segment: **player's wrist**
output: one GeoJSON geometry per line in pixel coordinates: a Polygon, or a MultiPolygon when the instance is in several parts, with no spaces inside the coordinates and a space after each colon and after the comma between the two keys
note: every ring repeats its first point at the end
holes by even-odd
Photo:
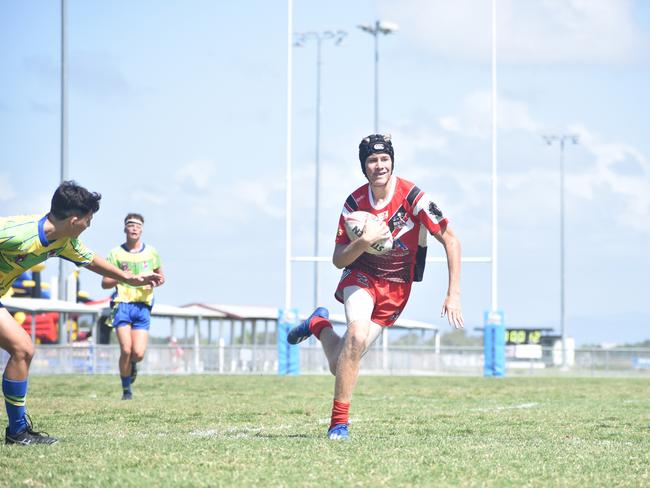
{"type": "Polygon", "coordinates": [[[364,246],[362,247],[367,247],[373,244],[373,240],[364,235],[363,235],[357,240],[364,246]]]}
{"type": "Polygon", "coordinates": [[[349,244],[348,249],[358,250],[363,249],[364,249],[371,244],[364,235],[363,235],[356,239],[354,240],[349,244]]]}

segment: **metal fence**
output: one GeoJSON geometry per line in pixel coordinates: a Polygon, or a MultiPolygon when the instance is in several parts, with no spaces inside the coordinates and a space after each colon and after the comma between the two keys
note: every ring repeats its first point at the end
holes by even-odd
{"type": "MultiPolygon", "coordinates": [[[[139,370],[142,374],[193,374],[197,373],[216,374],[277,374],[277,350],[275,346],[263,345],[254,346],[222,345],[202,345],[198,350],[192,345],[150,345],[139,370]]],[[[402,346],[390,346],[386,348],[377,346],[370,349],[362,361],[361,372],[367,374],[413,375],[469,375],[480,376],[483,372],[483,352],[481,347],[442,347],[437,351],[430,347],[402,346]]],[[[569,374],[591,376],[624,375],[650,376],[650,349],[614,348],[610,349],[576,349],[567,372],[556,365],[553,349],[545,349],[540,360],[507,360],[507,376],[569,374]]],[[[36,353],[31,365],[31,374],[118,374],[119,349],[118,345],[98,345],[82,343],[68,346],[58,345],[37,346],[36,353]]],[[[329,368],[320,345],[316,343],[300,345],[301,374],[329,374],[329,368]]],[[[5,364],[9,356],[2,350],[1,363],[5,364]]]]}

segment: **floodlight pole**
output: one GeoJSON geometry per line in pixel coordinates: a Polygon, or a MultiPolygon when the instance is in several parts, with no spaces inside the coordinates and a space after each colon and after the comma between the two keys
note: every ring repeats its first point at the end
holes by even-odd
{"type": "MultiPolygon", "coordinates": [[[[66,54],[67,49],[66,28],[66,0],[61,0],[61,48],[60,99],[60,173],[60,181],[62,182],[68,179],[68,157],[67,134],[67,77],[66,54]]],[[[66,300],[66,282],[65,261],[59,258],[58,283],[58,298],[61,300],[66,300]]],[[[66,320],[66,314],[60,314],[59,321],[59,343],[64,345],[67,341],[66,330],[65,326],[66,320]]]]}
{"type": "MultiPolygon", "coordinates": [[[[326,40],[333,40],[338,47],[347,34],[345,31],[340,30],[336,32],[331,31],[317,32],[296,33],[294,46],[301,47],[308,41],[312,39],[316,41],[316,95],[315,126],[315,177],[314,196],[315,200],[314,211],[314,257],[319,257],[319,243],[318,234],[319,230],[320,174],[320,134],[321,102],[321,91],[322,43],[326,40]]],[[[318,297],[319,293],[318,278],[318,261],[314,259],[313,266],[313,275],[314,279],[313,292],[313,303],[315,309],[319,304],[318,297]]]]}
{"type": "MultiPolygon", "coordinates": [[[[66,21],[66,0],[61,0],[61,46],[60,101],[61,105],[60,110],[60,179],[61,183],[66,180],[68,176],[68,170],[67,165],[68,161],[67,146],[67,85],[66,52],[67,48],[65,27],[66,21]]],[[[59,258],[58,297],[61,301],[66,299],[66,288],[65,290],[66,281],[64,260],[59,258]]]]}
{"type": "Polygon", "coordinates": [[[560,148],[560,247],[560,330],[562,339],[562,369],[568,369],[567,358],[567,347],[566,342],[567,338],[565,300],[565,174],[564,153],[566,141],[574,144],[578,144],[578,136],[574,134],[562,134],[558,135],[553,134],[543,136],[544,140],[549,146],[558,141],[560,148]]]}
{"type": "Polygon", "coordinates": [[[379,133],[379,117],[378,113],[379,109],[379,71],[379,43],[378,45],[379,34],[387,35],[396,32],[398,29],[398,25],[391,22],[376,20],[373,26],[366,24],[357,26],[362,30],[374,36],[374,133],[379,133]]]}

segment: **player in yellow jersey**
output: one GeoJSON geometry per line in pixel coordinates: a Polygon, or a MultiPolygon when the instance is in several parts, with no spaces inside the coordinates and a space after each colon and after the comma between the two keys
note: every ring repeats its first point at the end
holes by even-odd
{"type": "MultiPolygon", "coordinates": [[[[119,367],[122,386],[122,400],[132,400],[131,384],[135,381],[137,373],[137,363],[142,361],[146,350],[150,325],[150,312],[153,305],[153,287],[134,287],[127,283],[123,283],[109,277],[103,277],[102,287],[107,289],[117,287],[113,297],[111,324],[115,329],[120,347],[119,367]]],[[[161,285],[164,281],[160,258],[154,247],[142,241],[142,233],[145,217],[136,213],[129,213],[124,220],[124,232],[126,236],[126,242],[112,249],[107,258],[109,262],[121,269],[137,275],[154,272],[161,277],[161,285]]]]}
{"type": "MultiPolygon", "coordinates": [[[[70,180],[59,185],[52,198],[50,211],[45,215],[37,215],[0,218],[0,298],[8,292],[16,278],[23,272],[51,257],[58,257],[69,260],[94,272],[136,286],[156,286],[162,282],[162,276],[152,272],[136,276],[132,273],[118,268],[84,246],[78,239],[79,235],[90,226],[93,216],[98,210],[101,197],[98,193],[92,193],[70,180]]],[[[25,409],[29,367],[35,351],[31,338],[0,303],[0,345],[10,356],[5,368],[2,380],[2,387],[9,424],[6,430],[5,443],[21,445],[38,444],[55,444],[57,439],[45,433],[34,431],[25,409]]]]}

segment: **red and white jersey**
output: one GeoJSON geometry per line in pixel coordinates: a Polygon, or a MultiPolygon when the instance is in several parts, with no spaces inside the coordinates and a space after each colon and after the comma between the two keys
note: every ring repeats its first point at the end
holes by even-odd
{"type": "MultiPolygon", "coordinates": [[[[376,206],[369,183],[355,190],[346,200],[339,221],[335,244],[348,244],[350,240],[345,230],[344,219],[346,215],[354,211],[365,211],[371,213],[386,222],[393,236],[394,242],[393,249],[382,255],[364,253],[347,268],[360,270],[373,276],[394,282],[407,283],[421,280],[421,273],[414,272],[420,239],[420,231],[422,226],[431,234],[437,233],[447,225],[447,220],[430,197],[410,181],[394,176],[391,179],[387,204],[380,208],[376,206]]],[[[426,248],[420,254],[423,268],[426,248]]]]}

